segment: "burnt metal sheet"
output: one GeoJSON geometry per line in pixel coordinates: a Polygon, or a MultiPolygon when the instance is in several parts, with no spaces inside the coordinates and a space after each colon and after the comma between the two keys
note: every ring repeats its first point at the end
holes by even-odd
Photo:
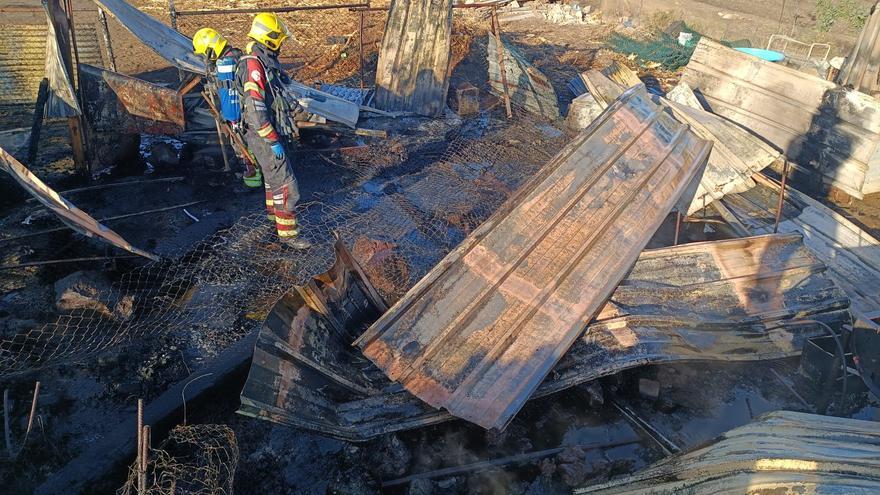
{"type": "MultiPolygon", "coordinates": [[[[47,53],[47,24],[7,24],[0,22],[0,86],[0,104],[21,105],[33,105],[41,80],[46,77],[47,53]]],[[[77,46],[81,62],[99,66],[103,64],[101,47],[95,23],[77,22],[76,27],[77,46]]]]}
{"type": "Polygon", "coordinates": [[[711,444],[695,451],[665,459],[642,471],[610,482],[575,490],[575,494],[610,495],[666,495],[679,494],[704,495],[724,493],[735,494],[835,494],[844,495],[880,493],[880,430],[876,422],[787,411],[776,411],[759,416],[754,422],[727,432],[711,444]]]}
{"type": "MultiPolygon", "coordinates": [[[[744,191],[754,186],[752,175],[770,165],[779,158],[780,153],[757,137],[730,121],[703,110],[686,84],[682,83],[665,100],[676,119],[688,125],[699,137],[712,141],[713,145],[701,182],[686,212],[690,216],[726,194],[744,191]]],[[[621,64],[617,64],[602,72],[591,70],[581,74],[580,79],[601,106],[607,105],[623,92],[627,84],[642,84],[634,72],[621,64]],[[608,77],[604,72],[609,72],[614,78],[608,77]]]]}
{"type": "Polygon", "coordinates": [[[124,130],[130,133],[143,133],[176,135],[183,132],[185,124],[184,112],[181,97],[176,91],[138,79],[89,65],[80,64],[83,97],[87,119],[94,128],[101,130],[124,130]]]}
{"type": "Polygon", "coordinates": [[[398,303],[355,342],[389,377],[435,408],[444,407],[454,415],[484,427],[503,429],[573,342],[625,274],[673,206],[700,176],[711,147],[669,116],[661,105],[653,103],[643,87],[627,91],[513,196],[510,201],[469,236],[418,283],[398,303]]]}
{"type": "MultiPolygon", "coordinates": [[[[698,243],[645,251],[598,315],[531,397],[545,396],[585,382],[645,364],[684,361],[757,361],[798,355],[806,339],[825,334],[818,325],[786,325],[789,319],[816,319],[836,328],[849,321],[846,297],[825,274],[824,266],[803,244],[799,235],[788,234],[698,243]]],[[[366,289],[352,260],[322,277],[329,280],[339,280],[345,270],[356,283],[323,285],[315,288],[321,295],[304,298],[302,289],[288,294],[275,306],[260,333],[251,370],[243,392],[240,413],[353,441],[363,441],[382,434],[424,426],[455,419],[445,411],[433,409],[390,380],[349,345],[358,333],[384,311],[366,289]],[[330,316],[315,309],[307,300],[345,301],[346,308],[358,308],[334,314],[338,325],[330,324],[330,316]]]]}
{"type": "Polygon", "coordinates": [[[123,0],[94,0],[97,5],[114,18],[126,29],[137,38],[163,58],[180,69],[201,74],[205,74],[205,64],[201,58],[193,53],[191,39],[143,12],[130,4],[123,0]]]}
{"type": "Polygon", "coordinates": [[[785,154],[801,173],[821,177],[824,183],[836,187],[857,198],[880,189],[880,102],[867,95],[846,89],[826,80],[734,50],[703,37],[698,44],[680,79],[694,89],[710,111],[730,119],[771,143],[785,154]]]}
{"type": "MultiPolygon", "coordinates": [[[[880,241],[844,217],[805,194],[789,186],[786,190],[785,199],[778,232],[803,234],[805,244],[827,265],[831,276],[851,299],[853,311],[866,319],[880,319],[880,241]]],[[[759,174],[755,176],[758,186],[746,192],[730,195],[721,202],[752,235],[772,232],[777,208],[780,186],[778,182],[759,174]]]]}
{"type": "Polygon", "coordinates": [[[66,224],[72,229],[86,236],[103,240],[126,251],[158,261],[159,257],[153,254],[134,247],[118,234],[93,218],[62,197],[44,183],[22,164],[0,147],[0,169],[8,173],[29,193],[48,209],[57,215],[66,224]]]}
{"type": "MultiPolygon", "coordinates": [[[[503,61],[511,103],[532,113],[554,120],[560,117],[556,93],[546,76],[528,62],[525,56],[502,37],[503,61]]],[[[495,37],[490,35],[488,39],[488,57],[490,90],[492,94],[501,97],[505,95],[501,70],[499,66],[498,48],[495,37]]]]}
{"type": "Polygon", "coordinates": [[[643,87],[629,89],[500,208],[406,294],[396,305],[355,342],[389,377],[429,404],[486,428],[503,429],[580,334],[587,323],[631,267],[640,252],[676,203],[697,185],[711,147],[666,113],[663,105],[653,103],[643,87]]]}
{"type": "Polygon", "coordinates": [[[452,0],[392,0],[389,11],[376,69],[376,107],[382,110],[412,112],[422,115],[438,116],[445,107],[449,81],[450,50],[452,30],[452,0]]]}

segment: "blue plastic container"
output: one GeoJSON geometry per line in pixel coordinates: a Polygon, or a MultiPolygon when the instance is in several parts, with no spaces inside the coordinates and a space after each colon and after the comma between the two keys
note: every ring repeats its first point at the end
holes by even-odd
{"type": "Polygon", "coordinates": [[[774,62],[779,62],[785,59],[785,57],[782,53],[775,51],[765,49],[746,47],[742,47],[740,48],[735,48],[735,50],[752,55],[767,61],[774,62]]]}

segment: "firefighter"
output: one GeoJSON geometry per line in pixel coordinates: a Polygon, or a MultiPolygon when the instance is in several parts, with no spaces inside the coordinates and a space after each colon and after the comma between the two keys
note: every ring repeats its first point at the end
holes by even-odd
{"type": "MultiPolygon", "coordinates": [[[[226,39],[215,30],[207,27],[198,30],[193,37],[193,53],[205,57],[208,81],[206,86],[221,117],[232,130],[241,136],[241,112],[239,91],[235,85],[235,70],[242,51],[231,46],[226,39]]],[[[241,150],[240,156],[245,166],[243,177],[244,184],[248,187],[256,188],[262,186],[262,179],[260,171],[255,165],[247,150],[241,150]]]]}
{"type": "Polygon", "coordinates": [[[240,58],[236,74],[243,91],[243,117],[246,141],[262,172],[267,191],[271,190],[271,194],[277,233],[282,242],[296,249],[307,249],[312,245],[299,236],[299,228],[294,208],[299,198],[299,191],[290,160],[284,148],[284,141],[295,137],[295,128],[289,102],[282,96],[282,86],[289,81],[277,58],[283,41],[291,35],[286,25],[275,13],[259,13],[254,18],[248,36],[252,40],[246,47],[246,54],[240,58]]]}

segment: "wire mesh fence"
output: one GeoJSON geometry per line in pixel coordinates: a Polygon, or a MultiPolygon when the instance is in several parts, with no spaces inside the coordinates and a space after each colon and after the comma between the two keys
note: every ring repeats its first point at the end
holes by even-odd
{"type": "Polygon", "coordinates": [[[131,466],[126,483],[117,491],[117,495],[232,495],[234,476],[239,457],[239,450],[234,432],[226,425],[207,425],[178,426],[171,430],[168,437],[155,449],[150,449],[145,474],[145,490],[138,490],[139,467],[137,461],[131,466]]]}
{"type": "Polygon", "coordinates": [[[346,186],[318,201],[297,206],[303,233],[315,246],[303,252],[279,244],[274,230],[261,211],[248,214],[231,226],[210,236],[179,258],[146,264],[123,275],[109,290],[95,297],[101,304],[73,310],[42,326],[0,337],[0,377],[63,362],[88,360],[99,353],[138,339],[169,335],[187,343],[193,356],[210,357],[258,327],[275,303],[287,290],[328,269],[333,262],[332,245],[337,234],[350,246],[375,285],[391,303],[398,298],[487,217],[564,142],[564,135],[551,125],[519,111],[509,120],[496,109],[466,121],[412,119],[412,126],[421,126],[418,139],[393,139],[357,149],[333,158],[341,173],[351,177],[346,186]]]}

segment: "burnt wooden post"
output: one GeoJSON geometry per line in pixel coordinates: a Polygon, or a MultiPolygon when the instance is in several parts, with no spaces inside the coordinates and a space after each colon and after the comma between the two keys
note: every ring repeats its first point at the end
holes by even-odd
{"type": "Polygon", "coordinates": [[[364,29],[365,14],[363,10],[358,11],[359,19],[359,62],[360,84],[360,88],[364,89],[365,85],[364,76],[364,29]]]}
{"type": "Polygon", "coordinates": [[[27,154],[28,165],[33,165],[36,161],[37,154],[43,119],[45,108],[49,95],[48,86],[49,82],[47,78],[43,78],[40,84],[37,97],[29,140],[28,155],[27,154]]]}
{"type": "MultiPolygon", "coordinates": [[[[58,36],[59,48],[63,56],[68,73],[72,79],[71,84],[75,85],[74,90],[75,96],[81,109],[83,104],[79,89],[81,85],[79,81],[79,59],[73,17],[73,9],[71,0],[63,0],[66,27],[68,36],[58,36]],[[69,57],[73,54],[73,60],[69,57]]],[[[68,127],[76,170],[89,181],[91,177],[86,148],[84,119],[82,115],[76,115],[68,118],[68,127]]]]}
{"type": "Polygon", "coordinates": [[[106,14],[103,9],[99,8],[98,11],[99,23],[101,26],[104,43],[108,59],[108,65],[111,71],[117,72],[115,57],[112,47],[109,29],[107,21],[106,14]]]}
{"type": "Polygon", "coordinates": [[[680,212],[676,210],[676,217],[674,237],[674,241],[673,245],[678,245],[679,243],[680,230],[682,222],[682,216],[680,212]]]}

